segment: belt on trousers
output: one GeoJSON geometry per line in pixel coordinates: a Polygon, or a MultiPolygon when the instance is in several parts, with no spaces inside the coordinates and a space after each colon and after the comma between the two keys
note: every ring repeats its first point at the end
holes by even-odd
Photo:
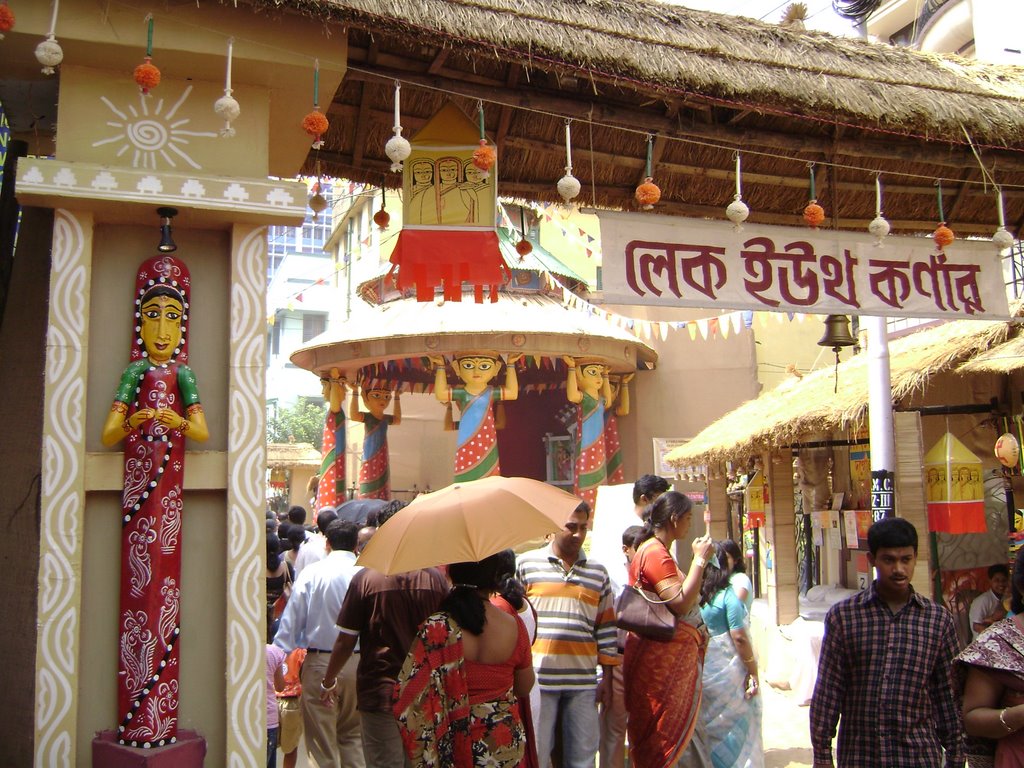
{"type": "MultiPolygon", "coordinates": [[[[328,650],[313,648],[308,648],[306,653],[323,654],[331,654],[333,650],[328,650]]],[[[354,650],[352,654],[358,654],[360,650],[354,650]]]]}

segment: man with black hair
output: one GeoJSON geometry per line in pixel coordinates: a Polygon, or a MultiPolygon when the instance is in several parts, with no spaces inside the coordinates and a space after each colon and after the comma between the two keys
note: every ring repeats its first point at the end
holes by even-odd
{"type": "Polygon", "coordinates": [[[635,480],[633,488],[633,500],[637,516],[641,518],[643,509],[651,504],[670,489],[670,485],[665,478],[651,474],[646,474],[635,480]]]}
{"type": "Polygon", "coordinates": [[[973,600],[969,610],[969,617],[972,633],[972,639],[977,637],[980,633],[996,622],[1006,617],[1007,611],[1003,604],[1010,584],[1010,574],[1008,566],[1004,563],[997,563],[988,568],[988,576],[990,588],[973,600]]]}
{"type": "MultiPolygon", "coordinates": [[[[356,696],[361,724],[363,752],[367,768],[394,768],[407,763],[397,722],[392,711],[392,691],[420,623],[439,608],[450,587],[448,580],[438,569],[434,568],[387,576],[370,568],[363,568],[352,581],[337,619],[338,634],[328,665],[314,685],[325,704],[334,701],[335,687],[341,684],[336,675],[348,667],[357,642],[360,650],[357,673],[356,696]]],[[[382,526],[406,504],[394,499],[377,512],[377,526],[382,526]]]]}
{"type": "MultiPolygon", "coordinates": [[[[273,643],[287,652],[303,647],[308,650],[301,672],[302,693],[300,698],[306,746],[319,768],[364,768],[360,730],[360,720],[356,708],[355,662],[342,671],[336,684],[339,703],[336,711],[322,705],[320,700],[321,684],[338,632],[335,621],[343,601],[360,569],[355,563],[354,551],[359,527],[351,521],[333,520],[326,527],[327,554],[323,559],[308,566],[296,580],[273,643]]],[[[321,513],[318,522],[326,522],[321,513]]]]}
{"type": "Polygon", "coordinates": [[[875,522],[868,530],[869,562],[876,570],[876,579],[863,591],[831,607],[826,617],[816,685],[810,707],[810,727],[815,767],[833,766],[832,740],[841,717],[837,750],[839,768],[872,768],[876,766],[943,766],[950,768],[964,766],[963,731],[961,713],[952,687],[951,663],[959,648],[952,618],[945,609],[914,591],[910,582],[916,564],[918,544],[917,530],[905,519],[892,517],[875,522]]]}
{"type": "Polygon", "coordinates": [[[306,543],[301,547],[294,564],[296,578],[300,575],[303,569],[315,562],[322,560],[327,554],[325,533],[330,524],[338,518],[334,507],[324,507],[319,512],[316,519],[318,532],[307,536],[306,543]]]}

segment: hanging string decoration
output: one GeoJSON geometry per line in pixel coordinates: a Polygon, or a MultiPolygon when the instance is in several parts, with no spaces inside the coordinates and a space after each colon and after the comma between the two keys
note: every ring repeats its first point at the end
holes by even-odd
{"type": "Polygon", "coordinates": [[[565,174],[559,180],[556,187],[559,194],[567,204],[579,194],[581,190],[581,184],[572,174],[571,147],[571,135],[570,120],[565,120],[565,137],[566,159],[565,174]]]}
{"type": "Polygon", "coordinates": [[[411,153],[411,146],[408,140],[402,136],[402,128],[400,120],[400,95],[401,85],[396,79],[395,84],[393,136],[386,142],[385,153],[392,162],[390,171],[402,173],[404,160],[408,158],[411,153]]]}
{"type": "Polygon", "coordinates": [[[309,199],[308,203],[309,207],[313,212],[313,221],[317,220],[319,214],[327,208],[328,204],[326,199],[322,194],[321,171],[320,160],[317,158],[315,170],[317,179],[312,188],[312,194],[309,199]]]}
{"type": "Polygon", "coordinates": [[[998,252],[1001,253],[1013,245],[1014,239],[1005,226],[1005,217],[1002,192],[1000,187],[996,187],[997,207],[999,226],[991,239],[998,252]]]}
{"type": "Polygon", "coordinates": [[[876,175],[875,185],[876,189],[876,217],[868,224],[868,232],[876,238],[876,246],[881,246],[883,240],[889,233],[891,228],[889,222],[883,217],[882,210],[882,195],[880,179],[880,175],[876,175]]]}
{"type": "Polygon", "coordinates": [[[390,214],[387,213],[386,208],[386,190],[382,185],[381,190],[381,208],[373,214],[373,220],[380,230],[380,231],[384,231],[387,229],[390,222],[390,214]]]}
{"type": "Polygon", "coordinates": [[[321,149],[324,143],[322,137],[327,131],[329,127],[329,122],[327,118],[319,109],[319,60],[315,59],[314,67],[313,110],[303,118],[302,125],[305,132],[314,140],[312,144],[312,149],[321,149]]]}
{"type": "Polygon", "coordinates": [[[15,15],[8,5],[7,0],[3,0],[0,4],[0,40],[4,39],[4,33],[9,31],[15,26],[15,15]]]}
{"type": "Polygon", "coordinates": [[[652,167],[653,145],[653,136],[648,133],[647,140],[647,147],[645,171],[645,180],[635,189],[635,198],[643,210],[652,210],[654,206],[661,198],[661,189],[653,182],[652,167]]]}
{"type": "Polygon", "coordinates": [[[153,42],[154,20],[152,14],[148,14],[145,19],[147,23],[147,44],[144,62],[135,67],[134,74],[134,81],[138,84],[143,95],[149,95],[150,91],[160,83],[161,77],[160,70],[151,63],[152,58],[153,42]]]}
{"type": "Polygon", "coordinates": [[[814,163],[809,163],[809,202],[803,212],[803,220],[811,227],[817,229],[824,220],[825,216],[824,209],[818,204],[816,196],[815,174],[814,163]]]}
{"type": "Polygon", "coordinates": [[[240,104],[233,98],[231,81],[232,77],[233,44],[235,38],[229,38],[227,45],[227,55],[225,85],[224,95],[217,99],[214,106],[214,113],[226,121],[224,126],[218,133],[223,138],[229,138],[234,137],[236,132],[231,123],[240,116],[240,104]]]}
{"type": "Polygon", "coordinates": [[[35,47],[35,55],[37,60],[42,66],[42,75],[54,75],[56,67],[63,61],[63,50],[55,38],[55,29],[59,6],[59,0],[52,0],[52,11],[50,27],[46,38],[35,47]]]}
{"type": "Polygon", "coordinates": [[[726,213],[727,218],[734,224],[734,228],[738,231],[742,228],[742,223],[745,222],[749,215],[749,209],[742,199],[741,166],[741,158],[738,151],[735,156],[735,169],[736,173],[735,188],[736,189],[733,201],[727,206],[726,213]]]}
{"type": "Polygon", "coordinates": [[[516,245],[516,250],[520,257],[520,262],[522,262],[525,256],[532,252],[533,248],[532,244],[528,241],[526,235],[524,207],[520,206],[520,230],[521,238],[516,245]]]}
{"type": "Polygon", "coordinates": [[[487,179],[496,161],[496,150],[488,144],[485,134],[485,127],[483,101],[478,101],[478,107],[480,138],[479,142],[480,146],[473,151],[472,160],[473,165],[481,171],[482,178],[487,179]]]}
{"type": "Polygon", "coordinates": [[[939,217],[940,222],[933,234],[933,239],[941,252],[955,240],[955,233],[947,226],[945,221],[941,180],[936,182],[937,188],[937,197],[939,217]]]}

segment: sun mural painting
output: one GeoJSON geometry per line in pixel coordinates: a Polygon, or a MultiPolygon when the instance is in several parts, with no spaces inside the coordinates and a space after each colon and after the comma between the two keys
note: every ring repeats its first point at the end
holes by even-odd
{"type": "Polygon", "coordinates": [[[191,282],[187,265],[172,256],[158,256],[143,262],[137,274],[134,307],[135,335],[127,368],[123,372],[102,431],[102,443],[109,447],[123,441],[124,466],[121,526],[122,530],[117,699],[119,743],[140,747],[162,746],[176,741],[180,645],[181,540],[183,511],[183,486],[186,438],[203,442],[209,434],[194,375],[187,364],[191,282]]]}

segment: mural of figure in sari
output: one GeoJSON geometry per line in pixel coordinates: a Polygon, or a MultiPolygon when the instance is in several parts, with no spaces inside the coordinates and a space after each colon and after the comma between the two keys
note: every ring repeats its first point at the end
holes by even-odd
{"type": "Polygon", "coordinates": [[[316,512],[328,506],[335,507],[346,501],[345,445],[346,447],[344,400],[346,392],[346,383],[337,368],[331,368],[328,377],[321,379],[323,396],[328,405],[323,433],[323,439],[321,451],[322,456],[316,500],[316,512]]]}
{"type": "Polygon", "coordinates": [[[500,474],[497,440],[492,404],[501,400],[515,400],[518,396],[518,382],[515,365],[522,358],[521,354],[508,355],[504,386],[494,386],[489,383],[500,371],[501,359],[496,351],[470,351],[457,353],[452,366],[463,384],[450,389],[447,379],[446,366],[443,356],[429,356],[435,370],[435,396],[443,405],[453,401],[460,409],[454,479],[456,483],[500,474]]]}
{"type": "Polygon", "coordinates": [[[470,159],[463,162],[464,181],[459,185],[462,199],[467,211],[467,223],[479,224],[484,222],[483,201],[488,197],[485,191],[489,180],[483,177],[483,172],[470,159]]]}
{"type": "Polygon", "coordinates": [[[362,390],[362,401],[369,412],[361,411],[359,405],[360,395],[354,387],[350,405],[349,417],[352,421],[364,423],[364,432],[362,462],[360,469],[358,498],[390,499],[390,474],[387,435],[389,426],[398,426],[401,421],[401,407],[398,390],[394,394],[394,407],[392,415],[383,413],[392,400],[392,390],[383,387],[375,387],[362,390]]]}
{"type": "Polygon", "coordinates": [[[577,435],[575,494],[593,507],[596,503],[597,488],[607,482],[607,455],[604,435],[605,423],[605,412],[612,400],[611,390],[606,366],[602,361],[592,358],[573,358],[566,355],[563,359],[568,368],[566,394],[569,401],[580,405],[577,421],[577,435]]]}
{"type": "Polygon", "coordinates": [[[109,447],[123,441],[124,470],[117,698],[119,743],[140,747],[160,747],[176,740],[179,668],[181,540],[185,438],[203,442],[209,435],[194,375],[187,363],[191,282],[187,266],[175,257],[163,255],[144,261],[137,273],[134,316],[135,337],[128,365],[121,376],[109,414],[104,423],[100,440],[109,447]]]}
{"type": "Polygon", "coordinates": [[[452,156],[445,156],[437,160],[437,174],[438,182],[435,186],[437,206],[437,216],[440,223],[445,225],[464,224],[470,221],[470,212],[462,196],[460,188],[462,180],[462,163],[459,158],[452,156]]]}
{"type": "Polygon", "coordinates": [[[609,376],[611,399],[604,412],[604,438],[607,463],[607,483],[612,484],[620,484],[625,482],[625,474],[622,465],[622,454],[618,428],[617,417],[628,415],[630,410],[628,384],[636,375],[631,373],[623,376],[609,376]]]}
{"type": "Polygon", "coordinates": [[[409,202],[407,208],[407,224],[417,224],[430,225],[439,223],[435,190],[435,168],[432,160],[420,157],[413,160],[411,166],[411,185],[409,191],[409,202]]]}

